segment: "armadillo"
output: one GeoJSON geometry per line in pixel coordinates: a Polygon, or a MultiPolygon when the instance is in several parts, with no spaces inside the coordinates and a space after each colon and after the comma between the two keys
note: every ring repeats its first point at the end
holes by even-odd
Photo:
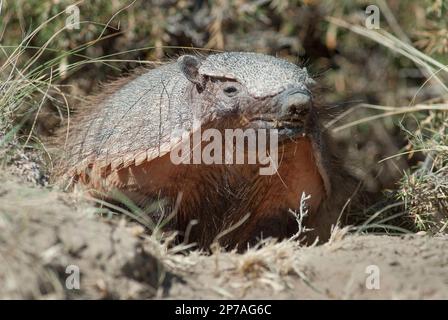
{"type": "MultiPolygon", "coordinates": [[[[164,225],[206,249],[215,241],[228,248],[244,248],[264,238],[272,237],[280,239],[293,236],[298,230],[297,217],[290,212],[307,211],[303,223],[310,231],[305,234],[307,242],[327,239],[348,197],[349,179],[339,178],[343,169],[333,151],[331,140],[322,128],[321,109],[316,105],[313,90],[315,83],[306,70],[286,60],[263,54],[247,52],[226,52],[206,56],[182,55],[177,60],[137,74],[106,86],[104,93],[79,110],[73,121],[58,173],[60,179],[86,188],[95,196],[110,199],[118,192],[126,196],[141,208],[163,199],[157,211],[151,213],[152,219],[160,222],[169,216],[171,220],[164,225]],[[278,163],[273,174],[260,174],[260,163],[206,163],[199,161],[174,163],[171,155],[178,144],[173,143],[173,137],[193,136],[196,131],[204,132],[210,128],[219,133],[229,129],[254,130],[258,133],[276,130],[278,163]],[[301,202],[306,194],[306,206],[301,202]]],[[[208,141],[202,137],[198,145],[188,142],[192,149],[206,146],[208,141]]]]}

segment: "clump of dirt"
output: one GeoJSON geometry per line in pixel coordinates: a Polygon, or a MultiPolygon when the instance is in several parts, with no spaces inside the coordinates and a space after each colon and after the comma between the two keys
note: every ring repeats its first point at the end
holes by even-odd
{"type": "Polygon", "coordinates": [[[268,239],[243,254],[224,252],[217,248],[209,255],[193,250],[187,252],[181,247],[172,247],[144,233],[135,224],[123,220],[100,217],[93,206],[75,194],[66,194],[46,188],[25,184],[5,173],[0,173],[0,262],[0,298],[65,299],[91,298],[95,299],[108,298],[122,299],[131,298],[218,298],[254,299],[259,298],[293,299],[414,298],[448,298],[448,237],[408,236],[399,237],[347,234],[347,229],[336,231],[329,243],[316,247],[302,247],[295,241],[276,242],[268,239]],[[79,270],[79,289],[67,282],[73,274],[74,268],[79,270]]]}
{"type": "Polygon", "coordinates": [[[79,204],[74,197],[47,189],[22,185],[9,176],[2,175],[0,189],[0,281],[2,285],[0,291],[0,298],[60,298],[151,298],[170,284],[174,276],[166,271],[158,258],[148,252],[148,243],[132,233],[133,227],[124,225],[113,220],[102,221],[94,212],[94,208],[85,204],[79,204]],[[73,273],[73,267],[79,270],[79,291],[74,285],[66,287],[66,282],[73,273]]]}

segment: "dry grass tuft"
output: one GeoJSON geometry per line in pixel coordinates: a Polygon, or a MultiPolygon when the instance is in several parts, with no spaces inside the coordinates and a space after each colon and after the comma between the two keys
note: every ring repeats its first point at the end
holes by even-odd
{"type": "MultiPolygon", "coordinates": [[[[383,209],[378,211],[368,218],[364,224],[357,228],[357,232],[386,227],[385,223],[399,216],[409,216],[414,222],[413,229],[435,233],[447,231],[448,215],[446,198],[448,182],[446,171],[447,165],[448,137],[446,117],[448,109],[448,67],[428,54],[423,53],[411,44],[398,25],[395,25],[395,31],[399,34],[399,38],[384,30],[370,30],[363,26],[345,21],[339,18],[329,17],[327,21],[339,27],[345,28],[357,34],[372,40],[386,47],[395,53],[407,58],[415,64],[426,78],[425,82],[421,85],[409,101],[409,106],[396,107],[365,105],[360,106],[378,111],[378,114],[359,119],[336,127],[333,131],[338,131],[383,118],[402,116],[398,121],[398,125],[407,137],[408,143],[400,153],[384,158],[381,162],[404,156],[411,158],[417,155],[421,155],[425,158],[407,172],[403,172],[399,188],[394,194],[401,202],[392,204],[393,207],[404,205],[403,211],[384,217],[378,222],[372,221],[384,213],[383,209]],[[419,94],[426,86],[430,86],[433,91],[437,93],[437,97],[423,103],[416,103],[419,94]]],[[[390,229],[402,232],[406,231],[399,226],[391,225],[390,229]]],[[[431,51],[435,46],[425,42],[427,51],[431,51]]],[[[382,1],[383,9],[388,9],[386,3],[382,1]]]]}

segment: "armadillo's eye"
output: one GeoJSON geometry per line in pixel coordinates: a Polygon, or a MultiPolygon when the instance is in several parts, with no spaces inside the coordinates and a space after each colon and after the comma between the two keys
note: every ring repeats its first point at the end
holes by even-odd
{"type": "Polygon", "coordinates": [[[234,86],[228,86],[226,87],[225,87],[223,91],[224,91],[224,92],[227,96],[232,97],[236,95],[238,91],[238,89],[234,86]]]}

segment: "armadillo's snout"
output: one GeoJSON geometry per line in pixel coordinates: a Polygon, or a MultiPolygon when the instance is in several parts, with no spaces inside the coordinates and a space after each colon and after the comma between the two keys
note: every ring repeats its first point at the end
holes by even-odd
{"type": "Polygon", "coordinates": [[[266,112],[260,113],[253,116],[250,119],[251,126],[255,128],[278,129],[281,136],[292,136],[303,133],[306,120],[312,106],[312,97],[310,92],[305,88],[299,88],[295,87],[286,90],[271,99],[266,105],[266,112]]]}
{"type": "Polygon", "coordinates": [[[310,92],[305,88],[292,88],[283,92],[278,96],[278,100],[277,105],[279,109],[279,118],[284,118],[297,119],[305,116],[309,111],[311,107],[312,97],[310,92]]]}

